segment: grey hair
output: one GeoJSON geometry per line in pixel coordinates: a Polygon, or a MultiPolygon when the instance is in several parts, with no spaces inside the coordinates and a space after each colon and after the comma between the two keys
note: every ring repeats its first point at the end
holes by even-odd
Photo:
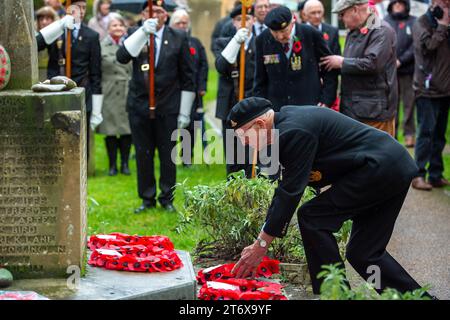
{"type": "Polygon", "coordinates": [[[120,22],[125,26],[126,26],[126,24],[125,20],[122,15],[118,14],[118,13],[113,12],[109,14],[110,19],[109,20],[107,28],[109,29],[113,21],[116,20],[120,22]]]}
{"type": "MultiPolygon", "coordinates": [[[[170,25],[171,27],[175,25],[180,19],[180,18],[185,16],[189,18],[190,18],[189,13],[184,9],[177,9],[172,15],[170,21],[170,25]]],[[[191,26],[189,22],[188,28],[189,30],[191,26]]]]}

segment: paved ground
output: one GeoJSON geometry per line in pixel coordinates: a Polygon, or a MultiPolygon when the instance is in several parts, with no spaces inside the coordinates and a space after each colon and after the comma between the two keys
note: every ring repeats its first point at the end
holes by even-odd
{"type": "MultiPolygon", "coordinates": [[[[430,192],[422,192],[411,189],[399,216],[388,250],[421,285],[428,284],[432,286],[432,293],[441,299],[450,299],[450,191],[435,189],[430,192]]],[[[210,103],[207,109],[207,119],[213,122],[215,127],[220,128],[220,122],[214,117],[215,103],[210,103]]],[[[309,299],[311,295],[300,289],[291,288],[287,291],[296,299],[309,299]]],[[[350,280],[354,286],[360,282],[358,275],[348,267],[350,280]]],[[[445,153],[450,155],[450,146],[446,147],[445,153]]]]}

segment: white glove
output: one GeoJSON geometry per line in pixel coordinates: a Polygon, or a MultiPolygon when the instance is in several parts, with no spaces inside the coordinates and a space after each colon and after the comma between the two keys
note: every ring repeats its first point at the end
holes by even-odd
{"type": "Polygon", "coordinates": [[[152,18],[153,19],[148,19],[144,22],[142,27],[144,31],[148,36],[152,34],[156,34],[158,25],[159,24],[158,19],[152,18]]]}
{"type": "Polygon", "coordinates": [[[183,129],[187,128],[190,124],[191,120],[190,118],[193,104],[195,100],[195,92],[186,91],[182,91],[181,94],[180,112],[178,118],[178,129],[183,129]]]}
{"type": "Polygon", "coordinates": [[[90,120],[90,126],[93,132],[103,121],[102,112],[103,99],[103,95],[96,95],[94,94],[92,98],[93,108],[90,120]]]}
{"type": "Polygon", "coordinates": [[[235,63],[241,47],[241,44],[245,42],[249,37],[249,31],[245,28],[240,28],[235,35],[222,52],[221,54],[230,64],[234,64],[235,63]]]}
{"type": "Polygon", "coordinates": [[[244,28],[242,28],[238,30],[233,38],[234,39],[236,40],[238,44],[241,44],[248,40],[249,36],[250,36],[249,33],[248,29],[244,28]]]}
{"type": "Polygon", "coordinates": [[[134,58],[138,56],[148,41],[151,34],[155,34],[158,23],[158,19],[149,19],[144,22],[142,27],[137,30],[129,37],[124,41],[124,46],[127,50],[130,55],[134,58]]]}
{"type": "Polygon", "coordinates": [[[64,34],[65,29],[73,30],[75,21],[74,17],[70,15],[66,15],[61,19],[52,23],[46,27],[41,30],[40,32],[44,39],[47,45],[49,45],[56,41],[56,40],[64,34]]]}

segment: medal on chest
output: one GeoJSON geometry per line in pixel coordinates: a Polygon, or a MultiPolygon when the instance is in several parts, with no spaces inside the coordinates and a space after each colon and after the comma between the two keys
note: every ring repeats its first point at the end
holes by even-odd
{"type": "Polygon", "coordinates": [[[302,44],[299,38],[295,37],[294,40],[292,51],[292,55],[290,59],[291,69],[294,71],[300,71],[302,68],[302,57],[301,59],[302,44]]]}
{"type": "Polygon", "coordinates": [[[302,68],[302,60],[300,56],[293,55],[290,59],[291,67],[292,70],[295,71],[300,71],[302,68]]]}

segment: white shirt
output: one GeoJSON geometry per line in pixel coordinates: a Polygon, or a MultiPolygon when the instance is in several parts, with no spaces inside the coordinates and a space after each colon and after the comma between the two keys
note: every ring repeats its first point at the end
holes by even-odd
{"type": "Polygon", "coordinates": [[[259,36],[262,32],[263,31],[268,27],[264,25],[257,21],[256,20],[254,24],[255,34],[257,36],[259,36]],[[262,26],[262,31],[261,29],[262,26]]]}
{"type": "Polygon", "coordinates": [[[295,36],[296,32],[296,26],[294,23],[294,25],[291,32],[291,36],[289,42],[289,50],[286,54],[286,58],[287,56],[288,60],[292,52],[294,41],[295,36]]]}
{"type": "Polygon", "coordinates": [[[307,24],[315,28],[321,32],[322,32],[322,22],[317,28],[309,22],[307,22],[307,24]]]}
{"type": "Polygon", "coordinates": [[[155,37],[155,45],[157,52],[156,50],[155,63],[155,68],[158,64],[159,58],[162,46],[163,33],[165,28],[164,24],[163,26],[160,30],[156,32],[155,37]]]}

